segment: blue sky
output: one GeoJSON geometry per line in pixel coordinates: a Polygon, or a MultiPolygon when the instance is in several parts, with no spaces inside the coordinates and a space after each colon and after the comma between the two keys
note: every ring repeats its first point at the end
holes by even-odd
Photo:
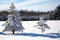
{"type": "Polygon", "coordinates": [[[27,10],[32,11],[30,10],[37,11],[48,11],[53,10],[60,4],[60,0],[0,0],[0,10],[4,10],[9,9],[11,3],[13,2],[16,7],[16,9],[21,10],[22,9],[23,10],[27,10]]]}

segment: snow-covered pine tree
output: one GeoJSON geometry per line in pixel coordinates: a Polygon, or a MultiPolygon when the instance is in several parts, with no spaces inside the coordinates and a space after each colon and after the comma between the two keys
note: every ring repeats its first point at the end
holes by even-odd
{"type": "Polygon", "coordinates": [[[15,32],[16,31],[22,31],[23,33],[23,29],[24,29],[22,25],[21,20],[20,14],[16,12],[14,4],[12,2],[12,5],[10,7],[11,14],[8,15],[8,19],[5,24],[5,29],[2,31],[12,31],[13,35],[15,32]]]}
{"type": "Polygon", "coordinates": [[[33,27],[38,27],[36,28],[41,29],[42,34],[43,33],[47,27],[48,30],[49,28],[49,27],[46,23],[46,19],[45,21],[43,16],[41,17],[40,18],[40,19],[36,26],[33,27]]]}

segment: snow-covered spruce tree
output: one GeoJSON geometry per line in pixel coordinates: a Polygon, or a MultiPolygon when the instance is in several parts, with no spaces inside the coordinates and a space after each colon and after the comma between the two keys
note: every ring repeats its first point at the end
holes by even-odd
{"type": "Polygon", "coordinates": [[[44,32],[46,28],[49,29],[50,29],[48,25],[46,24],[46,20],[43,19],[46,19],[42,16],[41,18],[40,16],[40,19],[38,23],[36,23],[38,24],[33,27],[38,27],[36,28],[41,29],[42,34],[44,32]]]}
{"type": "Polygon", "coordinates": [[[15,32],[16,31],[22,31],[23,33],[23,29],[24,29],[21,22],[21,18],[19,13],[17,12],[16,12],[14,4],[12,3],[13,4],[9,7],[12,8],[10,10],[11,14],[8,15],[8,19],[5,24],[5,29],[2,31],[12,31],[13,35],[15,32]]]}

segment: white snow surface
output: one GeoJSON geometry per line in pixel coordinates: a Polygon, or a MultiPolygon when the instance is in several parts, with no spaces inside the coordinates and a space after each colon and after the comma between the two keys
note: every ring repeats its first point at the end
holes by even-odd
{"type": "Polygon", "coordinates": [[[39,21],[22,21],[22,24],[25,29],[23,32],[24,33],[19,32],[15,32],[14,36],[13,34],[12,36],[11,32],[3,32],[3,31],[5,27],[1,25],[3,24],[7,21],[0,21],[0,40],[60,40],[60,20],[47,20],[46,24],[50,27],[50,29],[46,29],[45,33],[44,31],[42,35],[41,30],[33,26],[37,25],[37,22],[39,21]],[[6,36],[6,34],[7,34],[7,35],[6,36]]]}

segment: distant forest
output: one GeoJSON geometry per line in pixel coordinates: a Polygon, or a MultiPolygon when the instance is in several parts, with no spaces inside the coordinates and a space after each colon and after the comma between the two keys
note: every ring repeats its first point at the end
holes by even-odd
{"type": "MultiPolygon", "coordinates": [[[[39,16],[46,14],[46,20],[60,20],[60,5],[58,5],[55,10],[46,12],[44,12],[36,11],[38,12],[34,11],[21,10],[18,12],[22,15],[19,16],[28,16],[26,17],[31,16],[37,16],[41,15],[39,16]]],[[[6,21],[8,18],[7,17],[11,12],[3,10],[4,11],[0,11],[0,21],[6,21]]],[[[38,18],[34,19],[32,18],[31,20],[40,20],[38,19],[40,18],[36,19],[38,18]]],[[[26,20],[24,19],[21,19],[24,21],[26,20]]],[[[31,19],[26,19],[27,20],[29,20],[31,19]]]]}

